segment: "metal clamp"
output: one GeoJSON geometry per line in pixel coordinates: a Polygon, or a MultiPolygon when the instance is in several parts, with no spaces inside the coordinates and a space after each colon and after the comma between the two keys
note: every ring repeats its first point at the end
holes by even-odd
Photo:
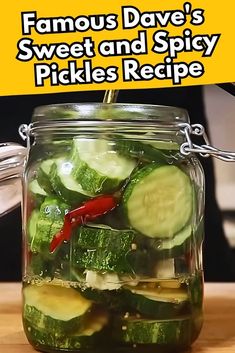
{"type": "Polygon", "coordinates": [[[24,142],[25,140],[26,142],[28,150],[30,147],[30,142],[31,130],[32,126],[30,123],[29,125],[25,124],[21,124],[19,127],[18,131],[20,136],[24,142]]]}
{"type": "Polygon", "coordinates": [[[223,151],[219,149],[212,146],[211,145],[205,131],[204,127],[200,124],[195,124],[191,125],[187,123],[181,123],[180,125],[179,123],[180,130],[183,135],[185,135],[186,139],[187,142],[181,144],[180,149],[181,154],[185,155],[186,156],[190,154],[191,153],[199,153],[201,156],[206,158],[212,155],[213,157],[229,162],[235,162],[235,152],[225,151],[223,151]],[[190,134],[191,135],[202,136],[206,144],[200,145],[198,145],[192,142],[190,134]]]}

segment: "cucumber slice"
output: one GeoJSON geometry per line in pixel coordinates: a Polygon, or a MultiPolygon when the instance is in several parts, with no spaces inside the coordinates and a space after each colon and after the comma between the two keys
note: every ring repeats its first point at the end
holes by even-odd
{"type": "Polygon", "coordinates": [[[53,145],[57,148],[65,148],[66,150],[70,150],[68,149],[71,148],[72,144],[72,139],[67,139],[65,140],[54,140],[52,141],[52,145],[53,145]]]}
{"type": "Polygon", "coordinates": [[[172,280],[161,280],[159,283],[160,286],[164,288],[167,288],[176,289],[180,288],[181,284],[179,280],[175,279],[170,279],[172,280]]]}
{"type": "Polygon", "coordinates": [[[29,275],[34,276],[39,276],[42,278],[53,278],[55,270],[55,266],[53,261],[43,257],[41,254],[36,253],[32,253],[30,259],[30,263],[28,269],[28,271],[29,275]]]}
{"type": "Polygon", "coordinates": [[[159,319],[164,319],[167,317],[171,318],[175,318],[184,315],[191,315],[191,309],[189,301],[185,301],[178,303],[156,301],[143,296],[144,295],[134,295],[127,291],[123,299],[127,303],[128,303],[130,308],[150,318],[159,319]]]}
{"type": "Polygon", "coordinates": [[[169,165],[159,166],[154,163],[143,168],[136,173],[132,178],[125,191],[123,198],[124,204],[124,208],[130,223],[133,228],[145,235],[152,238],[171,238],[184,227],[189,220],[192,213],[193,197],[193,193],[191,183],[189,177],[180,169],[173,165],[169,165]]]}
{"type": "Polygon", "coordinates": [[[24,331],[29,342],[36,350],[42,351],[46,352],[53,347],[54,349],[58,349],[64,351],[70,351],[82,348],[87,346],[87,336],[84,343],[83,336],[77,335],[72,335],[64,334],[60,332],[56,334],[54,332],[52,333],[48,330],[41,330],[36,327],[32,326],[31,322],[24,318],[23,323],[24,331]]]}
{"type": "Polygon", "coordinates": [[[203,275],[201,271],[198,271],[197,273],[190,278],[190,282],[189,285],[190,287],[191,301],[194,308],[199,311],[202,310],[203,304],[204,288],[203,279],[203,275]]]}
{"type": "Polygon", "coordinates": [[[148,144],[152,146],[157,149],[167,151],[165,152],[174,151],[179,151],[180,149],[180,145],[178,143],[171,141],[155,141],[151,142],[149,141],[145,143],[148,144]]]}
{"type": "Polygon", "coordinates": [[[116,321],[113,334],[115,338],[118,342],[122,342],[134,344],[156,344],[165,346],[172,347],[173,351],[179,346],[186,347],[190,346],[192,339],[192,328],[191,319],[187,317],[169,320],[154,320],[142,319],[134,317],[130,317],[127,319],[121,319],[118,321],[116,321]]]}
{"type": "Polygon", "coordinates": [[[191,308],[189,300],[186,291],[181,288],[170,288],[158,287],[153,290],[150,286],[148,289],[148,285],[139,285],[134,288],[128,288],[131,290],[125,291],[125,300],[128,305],[133,309],[137,311],[142,314],[146,315],[150,318],[161,319],[168,318],[173,318],[178,317],[182,315],[191,315],[191,308]]]}
{"type": "Polygon", "coordinates": [[[113,149],[113,143],[102,139],[96,140],[92,140],[74,139],[72,151],[72,160],[74,163],[73,175],[84,190],[97,194],[105,192],[109,192],[117,189],[121,182],[122,182],[129,177],[136,166],[136,162],[134,160],[121,156],[115,151],[113,149]]]}
{"type": "Polygon", "coordinates": [[[108,322],[109,318],[109,314],[105,309],[101,308],[92,308],[90,312],[86,313],[83,321],[83,325],[79,329],[72,332],[52,332],[46,329],[42,329],[37,326],[33,326],[31,322],[26,319],[23,320],[26,335],[29,341],[35,348],[47,351],[48,347],[60,350],[67,351],[73,351],[82,348],[91,348],[98,345],[106,345],[110,335],[108,331],[105,327],[108,322]]]}
{"type": "Polygon", "coordinates": [[[189,300],[187,291],[185,289],[181,288],[169,288],[159,287],[158,282],[149,284],[144,282],[134,287],[129,286],[125,286],[125,288],[131,291],[131,293],[144,296],[144,297],[155,301],[171,303],[180,303],[189,300]]]}
{"type": "Polygon", "coordinates": [[[54,191],[49,178],[49,175],[51,167],[54,162],[54,160],[53,159],[43,160],[39,167],[37,175],[37,179],[38,183],[43,190],[48,194],[53,194],[53,190],[54,191]]]}
{"type": "Polygon", "coordinates": [[[87,270],[98,271],[104,271],[120,273],[129,273],[131,270],[130,266],[126,258],[127,254],[132,251],[132,244],[135,237],[135,232],[131,230],[116,230],[104,225],[99,225],[91,227],[80,227],[77,236],[74,236],[73,241],[73,250],[72,255],[74,264],[87,270]]]}
{"type": "Polygon", "coordinates": [[[125,140],[120,140],[115,142],[115,149],[121,154],[128,157],[132,156],[141,160],[146,161],[153,161],[160,164],[166,164],[167,160],[165,156],[160,151],[149,144],[142,143],[137,141],[125,140]]]}
{"type": "Polygon", "coordinates": [[[186,253],[190,248],[191,244],[191,240],[190,240],[193,235],[192,227],[191,225],[187,225],[171,239],[151,239],[150,242],[150,246],[157,251],[157,256],[162,259],[165,258],[174,258],[182,255],[186,253]]]}
{"type": "Polygon", "coordinates": [[[55,255],[50,253],[48,254],[47,248],[44,252],[38,253],[31,253],[29,266],[28,267],[28,271],[30,276],[40,276],[40,278],[44,278],[48,280],[55,278],[60,279],[66,281],[79,281],[84,279],[84,275],[78,273],[76,268],[76,273],[71,264],[70,257],[70,243],[66,242],[61,245],[57,250],[55,255]]]}
{"type": "Polygon", "coordinates": [[[154,162],[160,164],[160,165],[176,163],[184,157],[180,153],[178,144],[174,143],[159,141],[154,142],[146,141],[142,141],[140,142],[128,140],[121,141],[115,141],[115,149],[121,154],[128,157],[132,156],[132,157],[136,158],[141,161],[146,162],[154,162]]]}
{"type": "Polygon", "coordinates": [[[51,167],[49,176],[50,178],[51,184],[56,193],[66,202],[72,205],[77,205],[81,203],[89,198],[94,196],[94,194],[84,191],[79,183],[74,179],[72,175],[73,165],[70,161],[63,158],[58,158],[60,159],[55,160],[51,167]]]}
{"type": "Polygon", "coordinates": [[[156,140],[154,141],[143,142],[145,143],[148,145],[149,145],[158,150],[162,153],[167,160],[171,163],[174,161],[176,164],[181,161],[185,159],[185,156],[182,155],[180,151],[180,147],[181,143],[174,142],[169,140],[170,141],[165,140],[165,141],[156,140]]]}
{"type": "Polygon", "coordinates": [[[107,289],[109,290],[103,290],[91,288],[88,288],[82,291],[82,295],[86,298],[93,301],[94,304],[102,305],[110,311],[116,311],[114,312],[120,311],[118,312],[123,311],[127,309],[127,305],[125,301],[124,300],[123,293],[122,289],[118,290],[117,289],[113,290],[107,289]]]}
{"type": "Polygon", "coordinates": [[[39,218],[37,225],[37,229],[35,237],[33,238],[31,243],[30,246],[32,252],[45,254],[44,255],[44,256],[49,255],[47,256],[51,257],[54,255],[49,252],[49,247],[50,243],[53,238],[54,235],[62,228],[63,224],[63,220],[57,221],[53,223],[49,220],[42,220],[40,215],[39,218]]]}
{"type": "Polygon", "coordinates": [[[36,179],[31,182],[30,181],[29,188],[30,192],[34,194],[34,195],[47,196],[47,194],[43,188],[39,185],[37,180],[36,179]]]}
{"type": "Polygon", "coordinates": [[[33,210],[29,218],[27,225],[28,241],[30,245],[33,241],[36,235],[37,231],[37,224],[40,212],[38,211],[40,210],[33,210]]]}
{"type": "Polygon", "coordinates": [[[54,334],[60,333],[71,332],[80,328],[82,324],[82,319],[85,313],[90,309],[92,302],[81,296],[79,292],[74,289],[62,287],[57,285],[48,284],[44,284],[39,286],[35,285],[28,285],[23,291],[24,304],[23,313],[23,317],[31,323],[31,325],[40,329],[45,329],[54,334]]]}
{"type": "Polygon", "coordinates": [[[114,252],[119,255],[125,256],[127,252],[131,250],[131,245],[136,235],[136,233],[132,230],[122,230],[114,229],[106,225],[102,224],[92,224],[94,225],[89,224],[89,226],[80,227],[76,240],[78,246],[85,249],[96,249],[100,248],[103,249],[108,249],[112,252],[114,252]]]}
{"type": "Polygon", "coordinates": [[[69,206],[58,198],[53,196],[48,196],[45,200],[40,209],[40,220],[59,221],[64,218],[64,216],[69,210],[69,206]]]}
{"type": "Polygon", "coordinates": [[[161,150],[162,153],[168,155],[172,153],[175,153],[180,150],[180,143],[170,140],[158,140],[156,134],[150,132],[145,134],[146,138],[146,141],[142,142],[149,145],[159,150],[161,150]],[[153,140],[149,140],[151,139],[149,137],[155,138],[153,140]]]}
{"type": "Polygon", "coordinates": [[[33,237],[30,246],[32,252],[37,252],[46,254],[51,255],[49,252],[49,246],[52,239],[55,234],[62,228],[65,214],[69,211],[69,206],[57,198],[53,197],[46,197],[43,203],[40,208],[36,226],[36,232],[33,237]]]}
{"type": "Polygon", "coordinates": [[[156,251],[156,255],[158,259],[176,258],[186,254],[190,252],[192,246],[200,246],[201,242],[203,238],[203,222],[200,222],[197,229],[193,230],[192,224],[187,225],[171,239],[157,239],[157,238],[149,240],[149,247],[152,251],[156,251]]]}
{"type": "Polygon", "coordinates": [[[109,314],[107,310],[105,308],[97,306],[93,306],[95,307],[92,307],[89,313],[84,317],[83,326],[80,333],[81,337],[89,336],[87,337],[89,337],[99,332],[108,324],[109,320],[109,314]]]}
{"type": "Polygon", "coordinates": [[[29,183],[29,191],[31,194],[33,198],[33,200],[35,207],[40,207],[44,200],[47,195],[47,194],[43,188],[39,185],[37,180],[35,179],[29,183]]]}
{"type": "Polygon", "coordinates": [[[203,325],[203,306],[204,288],[203,273],[202,271],[198,271],[190,278],[189,282],[190,294],[190,299],[193,311],[193,340],[195,341],[199,335],[203,325]]]}

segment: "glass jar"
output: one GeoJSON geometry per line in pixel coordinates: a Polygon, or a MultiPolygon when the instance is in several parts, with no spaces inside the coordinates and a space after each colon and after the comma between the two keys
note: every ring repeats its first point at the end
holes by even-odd
{"type": "Polygon", "coordinates": [[[115,104],[64,104],[36,108],[29,131],[33,139],[27,161],[23,179],[23,224],[24,246],[23,295],[23,323],[27,338],[34,348],[45,352],[64,351],[77,352],[123,350],[127,352],[176,351],[189,347],[197,338],[202,326],[203,281],[202,254],[204,199],[204,180],[202,168],[197,158],[192,154],[185,156],[180,152],[180,146],[186,139],[179,126],[189,122],[187,112],[179,108],[147,105],[115,104]]]}

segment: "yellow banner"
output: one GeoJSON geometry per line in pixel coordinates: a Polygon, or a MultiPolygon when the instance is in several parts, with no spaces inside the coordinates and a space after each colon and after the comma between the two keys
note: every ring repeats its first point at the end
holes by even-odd
{"type": "Polygon", "coordinates": [[[235,73],[233,56],[234,46],[234,22],[235,4],[234,0],[225,0],[217,4],[210,0],[177,1],[173,0],[134,0],[130,2],[122,0],[108,1],[43,0],[37,1],[22,0],[5,2],[1,7],[0,20],[1,40],[0,95],[15,95],[49,93],[84,90],[126,89],[197,85],[227,82],[235,82],[235,73]]]}

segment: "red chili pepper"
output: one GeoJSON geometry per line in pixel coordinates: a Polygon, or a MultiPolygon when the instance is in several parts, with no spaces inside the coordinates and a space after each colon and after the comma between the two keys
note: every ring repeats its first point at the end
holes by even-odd
{"type": "Polygon", "coordinates": [[[117,198],[112,195],[101,195],[84,203],[82,206],[67,213],[64,218],[64,223],[62,228],[53,238],[50,244],[50,252],[54,252],[57,247],[64,241],[69,241],[72,232],[72,228],[78,226],[94,219],[105,214],[113,209],[117,206],[117,198]]]}

